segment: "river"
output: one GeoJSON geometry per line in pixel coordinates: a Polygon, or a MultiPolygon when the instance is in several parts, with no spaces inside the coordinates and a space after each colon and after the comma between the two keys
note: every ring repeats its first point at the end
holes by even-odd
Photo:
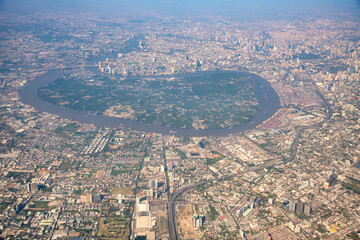
{"type": "Polygon", "coordinates": [[[255,117],[246,123],[231,128],[202,130],[188,129],[170,127],[147,123],[139,121],[127,119],[123,119],[101,115],[96,115],[82,111],[78,111],[58,105],[54,105],[39,98],[38,93],[38,89],[47,85],[51,82],[63,76],[63,71],[59,69],[48,71],[46,74],[30,82],[20,90],[20,99],[24,104],[32,106],[41,112],[45,112],[53,114],[72,120],[85,123],[114,128],[122,127],[131,130],[169,135],[169,134],[184,137],[224,136],[235,133],[243,132],[247,130],[253,129],[258,125],[272,116],[280,107],[280,102],[279,97],[275,91],[266,80],[254,74],[246,73],[254,79],[255,91],[259,103],[255,117]]]}

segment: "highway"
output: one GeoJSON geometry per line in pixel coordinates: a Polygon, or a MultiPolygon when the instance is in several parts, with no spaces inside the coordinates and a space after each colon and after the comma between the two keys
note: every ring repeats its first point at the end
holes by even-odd
{"type": "Polygon", "coordinates": [[[167,196],[169,200],[170,193],[170,189],[168,173],[168,167],[166,155],[166,148],[163,134],[162,137],[162,152],[164,161],[165,175],[165,192],[167,192],[167,196]]]}
{"type": "Polygon", "coordinates": [[[175,202],[178,196],[188,190],[201,185],[212,182],[213,181],[201,181],[199,182],[193,183],[185,186],[179,187],[181,188],[176,189],[169,200],[168,209],[169,231],[170,240],[176,240],[177,238],[176,221],[175,217],[176,218],[175,202]]]}
{"type": "Polygon", "coordinates": [[[175,190],[168,202],[168,210],[169,232],[170,240],[176,240],[177,238],[175,201],[180,195],[189,190],[198,186],[204,185],[208,183],[211,183],[215,181],[220,181],[237,176],[237,175],[270,167],[273,167],[280,164],[285,164],[290,162],[296,158],[297,153],[298,149],[299,139],[301,135],[305,130],[320,127],[323,123],[327,121],[331,118],[333,113],[330,105],[325,98],[321,93],[316,86],[315,82],[311,78],[311,76],[303,64],[305,70],[310,77],[311,81],[316,88],[316,93],[322,100],[327,110],[327,116],[320,122],[312,125],[306,126],[300,126],[296,128],[296,135],[291,145],[290,150],[290,155],[288,159],[284,161],[277,161],[270,163],[258,166],[248,168],[247,170],[237,174],[228,175],[215,180],[201,181],[189,184],[190,185],[183,186],[175,190]]]}

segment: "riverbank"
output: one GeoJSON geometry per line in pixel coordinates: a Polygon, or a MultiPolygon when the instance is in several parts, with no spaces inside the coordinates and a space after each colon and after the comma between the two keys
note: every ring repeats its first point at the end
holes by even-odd
{"type": "Polygon", "coordinates": [[[46,86],[51,82],[63,76],[63,72],[60,68],[55,70],[50,70],[44,75],[35,80],[28,83],[25,87],[20,90],[20,100],[25,104],[32,106],[41,112],[45,112],[53,114],[76,121],[85,123],[114,128],[122,127],[130,130],[169,135],[175,135],[181,137],[194,137],[217,136],[225,136],[230,134],[237,133],[252,129],[272,116],[280,107],[280,102],[279,97],[276,92],[266,80],[254,74],[246,73],[254,79],[255,89],[255,93],[259,103],[255,117],[246,123],[230,128],[218,129],[200,130],[180,128],[169,127],[127,119],[123,119],[101,115],[96,115],[82,111],[78,111],[58,105],[54,105],[39,98],[38,93],[38,89],[46,86]]]}

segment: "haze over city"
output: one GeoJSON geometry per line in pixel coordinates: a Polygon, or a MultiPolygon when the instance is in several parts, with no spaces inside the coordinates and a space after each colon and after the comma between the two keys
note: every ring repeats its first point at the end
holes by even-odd
{"type": "Polygon", "coordinates": [[[281,0],[270,1],[260,0],[249,1],[227,0],[222,1],[212,0],[200,0],[196,1],[186,0],[182,1],[156,0],[151,1],[147,0],[122,1],[112,0],[99,1],[95,0],[56,0],[52,1],[44,0],[10,0],[1,0],[0,5],[1,11],[13,11],[17,12],[36,11],[53,11],[57,12],[68,11],[88,12],[109,13],[107,12],[126,14],[126,12],[135,12],[138,14],[144,14],[151,18],[155,16],[150,14],[159,14],[165,16],[197,16],[210,15],[230,17],[248,17],[253,16],[255,21],[257,17],[273,19],[278,17],[289,18],[303,16],[313,17],[339,14],[339,10],[344,10],[358,16],[359,6],[359,1],[355,0],[345,0],[341,1],[331,0],[302,0],[304,1],[296,0],[291,1],[281,0]]]}

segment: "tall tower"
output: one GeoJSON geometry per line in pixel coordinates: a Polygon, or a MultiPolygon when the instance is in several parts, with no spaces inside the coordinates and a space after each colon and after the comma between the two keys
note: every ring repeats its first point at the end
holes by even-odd
{"type": "Polygon", "coordinates": [[[149,181],[148,186],[150,190],[151,194],[150,193],[151,197],[152,197],[156,199],[157,199],[158,193],[158,180],[156,179],[152,179],[150,180],[149,181]]]}
{"type": "Polygon", "coordinates": [[[290,201],[289,206],[289,210],[293,212],[297,211],[296,210],[296,207],[297,205],[295,201],[291,200],[290,201]]]}
{"type": "Polygon", "coordinates": [[[296,204],[297,205],[296,208],[296,213],[301,214],[302,214],[304,209],[304,205],[302,201],[299,199],[298,200],[296,204]]]}
{"type": "Polygon", "coordinates": [[[304,214],[308,216],[311,214],[312,208],[307,204],[305,204],[304,209],[304,214]]]}

